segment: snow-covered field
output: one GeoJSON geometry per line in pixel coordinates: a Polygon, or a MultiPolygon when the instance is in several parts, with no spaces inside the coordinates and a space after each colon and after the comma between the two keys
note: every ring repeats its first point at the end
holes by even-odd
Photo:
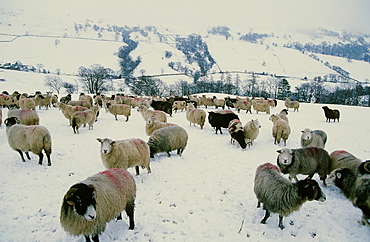
{"type": "MultiPolygon", "coordinates": [[[[319,182],[327,198],[325,202],[307,202],[300,209],[284,219],[285,230],[278,229],[278,215],[273,213],[265,225],[260,223],[265,211],[256,208],[257,202],[253,190],[255,167],[266,162],[276,164],[277,150],[284,146],[274,145],[271,133],[272,124],[267,114],[247,114],[243,112],[238,115],[244,124],[252,118],[258,118],[262,126],[260,133],[254,146],[243,150],[237,145],[230,144],[230,136],[225,128],[222,135],[216,135],[207,121],[203,131],[197,126],[190,126],[185,117],[185,112],[179,112],[168,118],[168,122],[176,123],[186,129],[189,135],[189,142],[181,158],[174,151],[169,158],[164,153],[156,155],[151,161],[152,173],[148,174],[143,169],[138,177],[132,167],[128,171],[134,176],[137,186],[137,192],[135,216],[136,228],[129,232],[127,218],[124,213],[122,221],[108,223],[106,231],[99,237],[102,241],[244,241],[249,238],[253,241],[290,241],[294,239],[301,241],[369,241],[370,229],[356,223],[361,217],[361,211],[353,206],[340,192],[336,187],[331,186],[325,187],[319,182]]],[[[82,128],[79,135],[75,135],[61,112],[55,108],[37,110],[41,120],[40,124],[45,126],[50,130],[53,141],[52,166],[38,165],[38,157],[31,153],[31,160],[22,163],[18,153],[12,150],[7,143],[5,124],[0,129],[0,151],[2,158],[0,165],[0,241],[84,241],[83,237],[71,237],[60,227],[59,216],[62,199],[69,187],[91,175],[104,170],[99,153],[100,142],[95,141],[97,137],[103,138],[122,139],[136,137],[148,141],[144,128],[145,124],[140,114],[134,108],[129,121],[125,123],[122,115],[117,122],[112,115],[102,110],[93,130],[82,128]]],[[[328,107],[340,109],[342,118],[339,123],[326,123],[321,104],[302,104],[299,112],[289,112],[289,116],[292,133],[287,143],[287,147],[296,148],[300,146],[300,131],[306,128],[321,129],[328,133],[327,152],[343,149],[364,160],[369,158],[370,129],[368,123],[370,116],[370,108],[331,105],[328,107]]],[[[276,113],[285,107],[281,101],[271,112],[276,113]]],[[[7,115],[7,109],[3,109],[3,120],[7,115]]]]}

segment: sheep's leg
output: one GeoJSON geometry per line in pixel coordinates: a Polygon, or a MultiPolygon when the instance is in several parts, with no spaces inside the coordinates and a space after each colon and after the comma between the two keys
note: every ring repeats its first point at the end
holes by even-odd
{"type": "Polygon", "coordinates": [[[139,172],[139,166],[135,166],[136,174],[137,175],[141,174],[139,172]]]}
{"type": "Polygon", "coordinates": [[[126,122],[128,122],[129,118],[129,116],[126,117],[126,122]]]}
{"type": "Polygon", "coordinates": [[[266,220],[270,217],[270,212],[269,211],[265,209],[266,212],[264,217],[261,222],[262,224],[266,224],[266,220]]]}
{"type": "Polygon", "coordinates": [[[166,152],[169,158],[171,156],[170,151],[166,151],[166,152]]]}
{"type": "MultiPolygon", "coordinates": [[[[20,155],[22,159],[23,162],[25,162],[24,155],[23,157],[23,152],[20,150],[16,150],[20,155]]],[[[27,152],[26,151],[26,153],[27,153],[27,152]]],[[[28,157],[27,156],[27,158],[28,158],[28,157]]]]}
{"type": "Polygon", "coordinates": [[[135,226],[134,219],[134,211],[135,203],[134,205],[134,200],[133,198],[131,199],[127,202],[125,210],[127,215],[129,218],[129,229],[132,230],[133,230],[135,226]]]}
{"type": "Polygon", "coordinates": [[[118,220],[122,220],[122,214],[120,213],[117,217],[116,219],[118,220]]]}
{"type": "Polygon", "coordinates": [[[86,242],[90,242],[91,241],[89,236],[86,236],[85,234],[85,240],[86,242]]]}
{"type": "Polygon", "coordinates": [[[43,158],[43,154],[44,153],[40,152],[39,157],[39,165],[42,165],[43,158]]]}
{"type": "Polygon", "coordinates": [[[25,152],[26,156],[28,160],[31,160],[29,153],[30,152],[25,152]]]}
{"type": "Polygon", "coordinates": [[[100,236],[96,235],[92,237],[92,240],[95,242],[99,242],[99,237],[100,236]]]}
{"type": "Polygon", "coordinates": [[[115,113],[114,117],[115,115],[115,120],[118,121],[117,116],[115,113]]]}
{"type": "Polygon", "coordinates": [[[260,200],[259,202],[258,200],[257,207],[258,208],[260,208],[261,204],[260,200]]]}
{"type": "Polygon", "coordinates": [[[285,228],[283,224],[283,216],[279,215],[279,228],[282,230],[285,228]]]}

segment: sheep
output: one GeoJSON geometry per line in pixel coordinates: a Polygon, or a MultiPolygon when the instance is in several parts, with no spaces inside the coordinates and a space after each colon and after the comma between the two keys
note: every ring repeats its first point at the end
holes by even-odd
{"type": "Polygon", "coordinates": [[[257,114],[259,113],[257,112],[266,112],[266,114],[270,114],[270,107],[271,107],[269,103],[267,101],[263,100],[253,100],[252,103],[252,105],[257,114]]]}
{"type": "Polygon", "coordinates": [[[258,207],[260,207],[260,203],[263,203],[263,208],[266,212],[264,217],[260,223],[265,224],[270,215],[270,212],[279,214],[279,222],[278,226],[282,231],[284,228],[283,221],[283,217],[289,215],[295,211],[298,211],[303,204],[307,201],[317,200],[321,202],[325,202],[326,198],[319,185],[315,180],[307,179],[292,183],[281,175],[279,168],[270,163],[266,163],[257,167],[254,180],[254,192],[258,201],[258,207]]]}
{"type": "Polygon", "coordinates": [[[330,156],[326,150],[322,148],[312,147],[306,147],[295,149],[285,148],[276,151],[280,154],[278,154],[277,159],[277,164],[282,172],[285,174],[289,174],[290,181],[293,178],[298,181],[297,174],[301,174],[306,175],[311,179],[315,173],[318,173],[320,178],[323,182],[324,186],[326,186],[326,178],[329,173],[330,175],[331,160],[330,156]]]}
{"type": "Polygon", "coordinates": [[[348,168],[341,168],[333,171],[330,175],[328,181],[331,184],[333,184],[338,187],[341,191],[352,203],[357,208],[361,209],[362,213],[362,220],[358,222],[362,225],[370,226],[370,176],[368,175],[357,176],[355,172],[348,168]]]}
{"type": "Polygon", "coordinates": [[[56,105],[58,101],[58,95],[54,94],[51,99],[51,103],[53,107],[56,107],[56,105]]]}
{"type": "Polygon", "coordinates": [[[258,137],[259,133],[259,128],[260,130],[261,126],[258,120],[258,119],[253,120],[252,118],[251,120],[244,125],[243,129],[245,138],[248,140],[248,144],[253,145],[254,140],[258,137]]]}
{"type": "Polygon", "coordinates": [[[352,154],[344,150],[335,150],[330,154],[331,162],[330,172],[331,172],[336,169],[343,168],[348,168],[352,170],[353,172],[357,173],[360,165],[362,164],[362,160],[356,157],[352,154]]]}
{"type": "Polygon", "coordinates": [[[79,98],[79,100],[83,100],[89,102],[92,107],[93,104],[93,98],[89,95],[85,95],[84,93],[80,93],[79,98]]]}
{"type": "Polygon", "coordinates": [[[148,143],[150,150],[150,158],[154,158],[154,155],[158,153],[165,152],[167,153],[168,157],[170,157],[170,151],[177,149],[177,155],[181,156],[187,144],[188,139],[188,135],[186,131],[182,127],[176,126],[167,126],[169,127],[164,127],[160,129],[156,130],[151,134],[147,143],[148,143]]]}
{"type": "Polygon", "coordinates": [[[120,140],[113,140],[109,138],[97,138],[97,141],[101,143],[100,153],[101,157],[103,163],[106,168],[121,168],[126,170],[131,167],[135,167],[136,175],[140,174],[139,170],[139,166],[146,168],[148,173],[151,173],[150,164],[150,152],[149,147],[147,143],[141,139],[137,138],[133,138],[120,140]]]}
{"type": "Polygon", "coordinates": [[[214,99],[214,104],[217,110],[218,107],[222,107],[223,110],[225,107],[225,100],[223,99],[217,99],[215,96],[214,99]]]}
{"type": "Polygon", "coordinates": [[[239,119],[238,115],[233,112],[230,110],[224,110],[220,111],[215,111],[217,112],[209,111],[208,114],[208,120],[210,124],[215,130],[217,135],[218,129],[222,135],[223,134],[221,128],[228,128],[230,121],[234,119],[239,119]]]}
{"type": "Polygon", "coordinates": [[[238,119],[234,119],[230,121],[228,128],[229,133],[231,137],[231,142],[233,145],[235,140],[238,142],[242,149],[245,149],[247,145],[247,144],[245,141],[244,132],[242,124],[240,120],[238,119]]]}
{"type": "Polygon", "coordinates": [[[89,131],[91,127],[92,131],[93,129],[93,125],[96,120],[98,111],[99,111],[99,107],[96,105],[95,104],[92,108],[85,111],[78,111],[72,114],[71,117],[71,125],[74,132],[74,134],[79,134],[79,128],[83,125],[88,124],[89,126],[89,131]]]}
{"type": "Polygon", "coordinates": [[[40,119],[36,111],[35,111],[31,109],[13,109],[9,110],[7,115],[9,119],[11,117],[16,117],[20,122],[20,124],[27,125],[39,125],[40,119]]]}
{"type": "Polygon", "coordinates": [[[89,109],[90,109],[92,105],[91,105],[89,101],[81,100],[74,100],[70,101],[66,104],[73,106],[80,106],[85,107],[89,109]]]}
{"type": "Polygon", "coordinates": [[[287,116],[288,115],[288,111],[287,109],[283,109],[276,115],[283,119],[288,123],[289,123],[289,120],[287,116]]]}
{"type": "Polygon", "coordinates": [[[245,101],[241,100],[239,100],[234,103],[234,105],[235,109],[240,113],[241,108],[242,110],[246,110],[246,113],[250,112],[252,115],[251,111],[252,103],[251,101],[243,100],[245,101]]]}
{"type": "Polygon", "coordinates": [[[66,118],[69,120],[69,124],[71,127],[72,123],[71,120],[72,114],[78,111],[84,111],[88,110],[88,108],[80,106],[74,106],[68,105],[64,103],[60,102],[59,101],[56,105],[56,107],[60,108],[60,109],[65,117],[66,118]]]}
{"type": "Polygon", "coordinates": [[[365,160],[367,161],[362,162],[358,168],[358,173],[362,175],[366,174],[370,174],[370,160],[365,160]]]}
{"type": "Polygon", "coordinates": [[[1,93],[3,94],[0,94],[0,107],[8,107],[8,108],[12,105],[16,104],[17,100],[16,97],[13,97],[9,95],[5,94],[1,93]]]}
{"type": "Polygon", "coordinates": [[[158,101],[152,100],[150,104],[150,105],[154,110],[158,110],[163,111],[168,114],[172,117],[172,108],[173,108],[171,103],[167,101],[158,101]]]}
{"type": "Polygon", "coordinates": [[[118,115],[124,115],[126,118],[126,122],[128,121],[131,114],[131,107],[129,105],[123,104],[111,104],[108,109],[110,113],[114,115],[115,116],[115,120],[118,121],[117,116],[118,115]]]}
{"type": "Polygon", "coordinates": [[[18,103],[19,103],[19,107],[22,109],[29,109],[36,110],[36,103],[33,98],[21,98],[18,103]]]}
{"type": "Polygon", "coordinates": [[[0,106],[0,128],[2,124],[2,108],[0,106]]]}
{"type": "Polygon", "coordinates": [[[46,127],[38,125],[33,125],[27,126],[19,123],[19,119],[15,117],[10,117],[5,120],[4,123],[6,126],[6,132],[9,146],[20,154],[22,161],[25,162],[23,154],[24,151],[29,161],[31,159],[28,152],[30,151],[35,154],[39,156],[39,165],[42,165],[43,158],[44,154],[42,153],[43,149],[47,157],[48,162],[48,166],[51,166],[51,160],[50,156],[52,152],[52,141],[50,133],[46,127]]]}
{"type": "Polygon", "coordinates": [[[86,241],[90,241],[90,235],[94,241],[99,241],[99,235],[105,232],[106,224],[115,218],[122,220],[121,213],[124,209],[129,219],[129,229],[133,230],[135,226],[134,218],[134,214],[136,191],[136,185],[132,175],[123,169],[117,168],[112,168],[91,176],[82,181],[71,186],[64,196],[60,213],[60,223],[63,229],[69,234],[75,236],[84,235],[86,241]]]}
{"type": "Polygon", "coordinates": [[[304,147],[308,147],[312,146],[314,147],[325,148],[325,145],[327,141],[327,135],[324,131],[320,130],[312,130],[308,128],[305,128],[305,129],[300,132],[302,132],[301,137],[301,146],[304,147]]]}
{"type": "Polygon", "coordinates": [[[40,106],[39,107],[40,110],[42,106],[46,107],[47,110],[51,104],[52,92],[48,92],[45,94],[36,94],[35,99],[36,105],[40,106]]]}
{"type": "Polygon", "coordinates": [[[209,97],[207,97],[204,95],[201,97],[202,103],[205,107],[206,108],[209,106],[214,106],[214,99],[209,97]]]}
{"type": "Polygon", "coordinates": [[[196,124],[200,125],[200,129],[203,129],[206,118],[206,112],[202,109],[196,109],[192,103],[189,103],[187,108],[186,115],[187,120],[190,122],[190,127],[193,122],[194,126],[196,124]]]}
{"type": "Polygon", "coordinates": [[[174,101],[173,105],[173,109],[176,113],[177,111],[178,110],[184,111],[186,107],[186,101],[174,101]]]}
{"type": "Polygon", "coordinates": [[[274,139],[274,144],[280,144],[281,139],[283,139],[284,143],[284,146],[286,146],[286,142],[288,139],[291,132],[291,129],[289,125],[285,120],[274,114],[272,114],[269,119],[273,122],[272,135],[274,139]]]}
{"type": "Polygon", "coordinates": [[[297,101],[291,101],[290,98],[286,98],[285,103],[286,108],[289,110],[289,108],[293,108],[293,111],[297,111],[297,112],[299,111],[300,103],[297,101]]]}
{"type": "Polygon", "coordinates": [[[158,110],[151,110],[146,107],[147,106],[141,105],[140,105],[137,111],[141,113],[144,120],[145,122],[150,116],[154,116],[155,119],[161,122],[167,122],[167,116],[165,112],[158,110]]]}
{"type": "Polygon", "coordinates": [[[67,104],[70,100],[71,102],[71,97],[72,99],[71,94],[67,94],[67,95],[60,98],[60,102],[63,103],[67,104]]]}
{"type": "Polygon", "coordinates": [[[321,108],[325,111],[324,112],[326,118],[326,122],[329,122],[330,124],[330,120],[333,119],[335,123],[336,118],[337,119],[339,123],[340,114],[340,111],[336,109],[333,110],[329,108],[326,106],[325,106],[321,108]]]}
{"type": "Polygon", "coordinates": [[[145,129],[146,130],[146,134],[149,136],[156,130],[164,127],[171,126],[178,126],[178,125],[170,123],[160,122],[156,120],[155,120],[154,116],[151,116],[147,119],[145,129]]]}

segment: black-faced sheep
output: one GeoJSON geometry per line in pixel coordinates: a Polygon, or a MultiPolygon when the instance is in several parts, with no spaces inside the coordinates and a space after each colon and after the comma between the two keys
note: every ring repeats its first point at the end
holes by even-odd
{"type": "Polygon", "coordinates": [[[274,139],[274,144],[280,144],[281,139],[283,139],[284,143],[284,146],[286,146],[286,142],[289,137],[290,133],[291,133],[291,129],[289,125],[285,120],[274,114],[272,114],[269,119],[273,122],[272,135],[274,139]]]}
{"type": "Polygon", "coordinates": [[[264,217],[260,223],[265,224],[270,215],[270,212],[279,214],[279,228],[284,230],[283,217],[290,215],[293,211],[298,211],[304,202],[308,201],[317,200],[322,202],[326,200],[325,195],[316,181],[307,178],[303,180],[293,183],[282,176],[278,167],[270,163],[266,163],[256,168],[254,183],[254,191],[258,201],[258,208],[262,202],[263,204],[263,208],[266,212],[264,217]]]}
{"type": "Polygon", "coordinates": [[[320,130],[312,130],[308,128],[302,130],[301,139],[301,146],[304,147],[309,147],[311,146],[321,148],[325,148],[325,146],[327,139],[327,135],[324,131],[320,130]]]}
{"type": "Polygon", "coordinates": [[[245,124],[243,128],[244,132],[244,134],[245,138],[249,140],[248,143],[251,145],[253,145],[254,140],[258,137],[259,133],[259,128],[260,130],[261,126],[258,120],[259,119],[251,119],[250,121],[245,124]]]}
{"type": "Polygon", "coordinates": [[[231,111],[226,110],[228,111],[224,112],[214,112],[212,111],[208,112],[208,120],[211,126],[216,129],[216,135],[218,131],[219,130],[222,135],[222,131],[221,128],[228,128],[230,121],[234,119],[239,119],[238,115],[231,111]]]}
{"type": "Polygon", "coordinates": [[[144,141],[138,138],[134,138],[121,140],[114,140],[107,138],[96,138],[101,144],[100,150],[102,162],[106,168],[122,168],[126,170],[130,167],[135,167],[136,171],[136,175],[139,175],[139,166],[145,167],[149,173],[151,172],[150,165],[150,152],[148,144],[144,141]]]}
{"type": "Polygon", "coordinates": [[[242,124],[240,120],[238,119],[234,119],[230,121],[228,128],[229,133],[231,137],[231,142],[233,145],[235,140],[238,142],[242,149],[245,149],[247,145],[247,144],[245,141],[244,132],[242,124]]]}
{"type": "Polygon", "coordinates": [[[172,104],[170,102],[164,101],[158,101],[152,100],[150,104],[153,109],[155,110],[159,110],[163,111],[168,114],[172,117],[172,104]]]}
{"type": "Polygon", "coordinates": [[[352,170],[353,172],[357,173],[360,165],[362,164],[362,160],[356,157],[352,154],[344,150],[334,150],[330,155],[331,161],[331,165],[330,172],[336,169],[343,168],[348,168],[352,170]]]}
{"type": "Polygon", "coordinates": [[[39,165],[42,165],[43,157],[43,152],[42,154],[43,149],[47,157],[48,162],[48,166],[51,166],[51,160],[50,156],[52,151],[52,142],[50,132],[44,126],[36,125],[27,126],[22,124],[18,124],[19,120],[15,117],[10,117],[5,120],[4,123],[6,126],[6,131],[9,145],[13,149],[19,153],[21,157],[23,162],[25,161],[23,154],[24,151],[29,160],[31,159],[28,152],[30,151],[39,156],[39,165]]]}
{"type": "Polygon", "coordinates": [[[118,121],[117,116],[118,115],[124,115],[126,118],[126,122],[128,121],[131,114],[131,107],[129,105],[123,104],[111,104],[108,109],[110,113],[114,115],[116,121],[118,121]]]}
{"type": "Polygon", "coordinates": [[[330,124],[330,120],[333,119],[335,123],[336,118],[337,119],[339,123],[340,114],[340,111],[336,109],[331,109],[326,106],[325,106],[321,108],[325,111],[324,112],[326,118],[326,122],[329,122],[330,124]]]}
{"type": "Polygon", "coordinates": [[[173,105],[173,109],[176,113],[177,111],[178,110],[184,111],[186,108],[186,101],[174,101],[173,105]]]}
{"type": "Polygon", "coordinates": [[[291,101],[290,98],[286,98],[285,103],[286,108],[289,110],[289,108],[293,108],[293,111],[297,111],[297,112],[299,111],[300,103],[297,101],[291,101]]]}
{"type": "Polygon", "coordinates": [[[202,109],[196,109],[192,103],[189,103],[186,111],[186,117],[189,122],[190,122],[190,126],[193,123],[195,127],[195,123],[196,124],[200,125],[200,127],[202,130],[206,119],[206,112],[202,109]]]}
{"type": "Polygon", "coordinates": [[[89,126],[89,130],[92,129],[93,129],[93,125],[96,120],[99,109],[100,108],[96,105],[95,104],[92,108],[85,111],[78,111],[72,114],[71,119],[71,125],[73,130],[75,134],[79,134],[79,128],[83,125],[88,124],[89,126]]]}
{"type": "Polygon", "coordinates": [[[335,169],[329,176],[328,182],[332,184],[332,183],[339,188],[342,192],[352,203],[356,207],[362,209],[362,220],[359,222],[360,224],[370,226],[370,175],[357,176],[355,172],[350,169],[346,168],[335,169]]]}
{"type": "Polygon", "coordinates": [[[116,218],[122,220],[121,213],[124,209],[129,219],[129,229],[133,230],[135,226],[134,219],[134,214],[136,191],[136,186],[135,181],[131,175],[123,169],[115,168],[95,174],[80,182],[70,187],[63,199],[60,214],[60,222],[63,229],[71,235],[76,236],[82,235],[85,236],[86,241],[90,241],[90,235],[94,241],[99,241],[99,235],[104,232],[107,223],[116,218]]]}
{"type": "Polygon", "coordinates": [[[151,110],[146,107],[147,106],[141,105],[140,105],[138,109],[138,112],[140,112],[145,122],[150,116],[154,116],[155,119],[161,122],[167,122],[167,116],[165,112],[158,110],[151,110]]]}
{"type": "Polygon", "coordinates": [[[164,127],[171,126],[177,126],[176,124],[161,122],[157,121],[153,116],[151,116],[147,119],[145,129],[147,135],[149,136],[156,130],[164,127]]]}
{"type": "Polygon", "coordinates": [[[168,157],[170,157],[170,152],[173,150],[177,150],[177,154],[181,156],[187,144],[188,139],[188,135],[186,131],[182,127],[176,126],[168,126],[154,131],[149,138],[148,143],[150,150],[150,157],[153,158],[155,154],[163,152],[167,153],[168,157]]]}
{"type": "Polygon", "coordinates": [[[363,175],[366,174],[370,174],[370,160],[365,160],[367,161],[362,162],[358,168],[358,172],[363,175]]]}
{"type": "Polygon", "coordinates": [[[20,122],[20,124],[29,125],[39,125],[40,118],[39,117],[36,111],[35,111],[31,109],[12,109],[8,111],[8,118],[12,117],[16,117],[20,122]]]}
{"type": "Polygon", "coordinates": [[[286,148],[276,151],[280,154],[277,157],[277,164],[283,174],[289,174],[289,178],[292,179],[298,180],[296,175],[299,174],[308,175],[309,179],[313,177],[315,173],[318,173],[325,186],[326,186],[326,178],[329,173],[330,175],[331,159],[327,151],[321,148],[313,147],[303,147],[305,148],[292,149],[286,148]]]}

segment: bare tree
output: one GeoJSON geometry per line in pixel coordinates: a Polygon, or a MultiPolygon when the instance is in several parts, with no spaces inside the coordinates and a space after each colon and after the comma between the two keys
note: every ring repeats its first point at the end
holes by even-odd
{"type": "Polygon", "coordinates": [[[58,95],[60,91],[60,90],[63,86],[63,82],[61,77],[56,75],[47,75],[44,80],[44,85],[51,88],[52,90],[57,92],[58,95]]]}
{"type": "Polygon", "coordinates": [[[85,89],[90,93],[98,93],[107,90],[106,82],[107,84],[108,79],[107,79],[111,73],[109,68],[105,68],[98,64],[94,64],[96,65],[92,65],[88,68],[82,66],[78,69],[78,73],[81,81],[85,89]]]}

